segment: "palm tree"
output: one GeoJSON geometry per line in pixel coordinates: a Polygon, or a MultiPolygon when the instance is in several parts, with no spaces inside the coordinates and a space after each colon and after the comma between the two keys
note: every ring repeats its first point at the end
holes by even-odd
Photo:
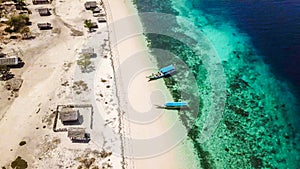
{"type": "Polygon", "coordinates": [[[91,20],[85,20],[84,22],[84,26],[89,29],[89,32],[91,32],[94,25],[93,24],[91,20]]]}

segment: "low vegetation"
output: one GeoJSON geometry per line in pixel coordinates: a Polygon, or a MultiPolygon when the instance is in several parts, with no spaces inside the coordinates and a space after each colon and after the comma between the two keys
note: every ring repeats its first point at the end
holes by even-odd
{"type": "Polygon", "coordinates": [[[83,90],[84,91],[87,91],[88,90],[88,86],[86,82],[85,84],[85,82],[81,80],[79,81],[74,82],[73,86],[72,87],[76,94],[81,94],[83,90]]]}
{"type": "Polygon", "coordinates": [[[94,25],[91,20],[85,20],[84,23],[84,27],[88,28],[89,32],[91,32],[94,26],[94,25]]]}
{"type": "Polygon", "coordinates": [[[18,144],[21,146],[25,145],[26,143],[26,141],[22,141],[18,144]]]}
{"type": "Polygon", "coordinates": [[[77,63],[80,67],[83,73],[84,72],[88,72],[88,71],[90,67],[92,62],[91,61],[91,55],[89,54],[85,54],[87,53],[83,54],[80,55],[78,61],[77,59],[77,63]]]}
{"type": "Polygon", "coordinates": [[[5,31],[11,33],[16,32],[20,33],[21,31],[23,32],[29,29],[28,26],[26,29],[26,26],[30,24],[29,19],[29,17],[28,16],[24,14],[19,14],[21,15],[12,15],[6,23],[8,27],[5,28],[5,31]]]}
{"type": "Polygon", "coordinates": [[[11,167],[14,169],[26,169],[28,166],[27,162],[19,156],[11,163],[11,167]]]}
{"type": "MultiPolygon", "coordinates": [[[[29,14],[31,14],[31,12],[26,6],[25,0],[12,0],[14,3],[14,7],[5,7],[4,5],[2,10],[1,8],[0,14],[0,18],[4,18],[4,20],[8,20],[4,22],[0,25],[4,27],[4,32],[0,32],[3,35],[9,35],[7,36],[1,37],[1,39],[4,38],[4,39],[8,38],[13,39],[20,37],[22,37],[15,34],[11,35],[9,34],[14,33],[21,34],[23,39],[28,39],[32,38],[30,30],[28,26],[31,24],[29,17],[29,14]],[[17,11],[14,10],[17,9],[17,11]]],[[[0,4],[1,4],[11,0],[0,0],[0,4]]],[[[3,31],[3,29],[0,30],[3,31]]]]}
{"type": "Polygon", "coordinates": [[[4,65],[0,65],[0,80],[3,81],[8,80],[14,76],[10,71],[10,68],[9,67],[4,65]]]}

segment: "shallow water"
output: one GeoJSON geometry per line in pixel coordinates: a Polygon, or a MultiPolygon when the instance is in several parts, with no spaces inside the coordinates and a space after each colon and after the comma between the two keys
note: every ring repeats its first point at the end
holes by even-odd
{"type": "MultiPolygon", "coordinates": [[[[300,6],[297,0],[279,1],[209,1],[191,0],[157,1],[137,0],[136,4],[139,12],[162,12],[184,17],[187,22],[192,23],[193,27],[176,18],[167,26],[172,27],[171,31],[178,34],[183,34],[194,39],[198,40],[198,45],[187,45],[178,41],[182,40],[159,35],[147,34],[148,40],[151,48],[160,48],[171,52],[186,62],[197,80],[200,101],[199,114],[196,119],[182,118],[184,123],[190,125],[191,120],[194,124],[188,136],[193,140],[201,166],[198,168],[300,168],[299,122],[299,83],[300,77],[299,72],[300,26],[300,6]],[[220,105],[219,98],[224,96],[216,91],[213,86],[226,89],[226,98],[222,118],[215,131],[209,139],[203,143],[203,132],[210,129],[203,130],[206,121],[215,117],[217,111],[221,109],[215,107],[220,105]],[[218,56],[223,71],[217,71],[213,74],[215,70],[213,56],[218,56]],[[222,84],[220,73],[224,73],[226,84],[218,87],[218,81],[222,84]],[[194,52],[196,48],[201,50],[201,54],[194,52]]],[[[178,73],[173,79],[165,80],[175,99],[180,99],[178,94],[186,88],[176,88],[176,78],[183,75],[178,73]]],[[[159,66],[164,66],[159,60],[163,60],[162,56],[156,55],[159,66]]],[[[146,28],[150,26],[142,19],[146,28]]]]}

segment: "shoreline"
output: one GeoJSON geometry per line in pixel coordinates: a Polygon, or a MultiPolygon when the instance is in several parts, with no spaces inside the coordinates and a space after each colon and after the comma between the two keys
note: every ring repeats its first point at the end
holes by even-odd
{"type": "MultiPolygon", "coordinates": [[[[143,64],[144,68],[157,69],[157,65],[152,61],[153,57],[147,56],[148,49],[144,35],[137,37],[131,37],[124,40],[120,43],[113,49],[114,63],[115,70],[121,69],[121,75],[118,75],[118,71],[116,77],[117,85],[120,90],[118,94],[120,99],[128,104],[131,104],[136,107],[132,109],[121,103],[125,119],[122,117],[122,122],[125,128],[123,132],[125,136],[125,155],[135,154],[136,149],[133,148],[134,145],[128,145],[131,143],[131,139],[138,138],[143,139],[155,136],[156,134],[165,131],[169,126],[165,125],[170,123],[169,119],[174,119],[179,118],[171,114],[176,114],[176,111],[164,112],[169,115],[162,118],[168,118],[167,122],[150,125],[151,129],[157,131],[150,132],[150,134],[141,133],[140,131],[149,131],[149,126],[145,126],[132,123],[130,115],[129,111],[138,109],[139,113],[152,113],[147,111],[152,106],[148,104],[146,109],[136,105],[142,104],[145,108],[145,103],[151,103],[151,100],[145,100],[145,95],[137,95],[134,91],[130,90],[131,86],[126,86],[128,91],[124,93],[124,86],[119,84],[124,84],[124,78],[133,78],[130,85],[134,86],[134,88],[144,92],[147,91],[149,99],[150,95],[158,90],[165,96],[164,100],[156,97],[154,100],[159,100],[163,103],[168,100],[169,101],[173,100],[170,92],[165,85],[163,80],[154,82],[149,86],[146,81],[145,76],[152,72],[148,70],[141,70],[135,78],[129,75],[124,75],[124,71],[122,71],[122,65],[127,64],[126,60],[130,60],[130,57],[134,57],[140,53],[144,53],[140,57],[146,56],[132,65],[137,64],[143,64]],[[125,49],[129,47],[129,43],[131,52],[125,49]],[[134,93],[135,98],[132,98],[132,93],[134,93]],[[138,100],[144,100],[141,102],[138,100]],[[126,138],[127,140],[127,145],[126,144],[126,138]]],[[[186,140],[174,146],[166,152],[164,152],[153,157],[148,158],[130,157],[126,159],[128,168],[138,168],[142,167],[153,168],[157,168],[164,166],[163,168],[181,168],[189,166],[196,168],[198,162],[194,161],[190,158],[185,162],[179,162],[178,159],[183,158],[181,153],[184,151],[193,154],[193,149],[190,140],[186,140]],[[173,164],[165,164],[166,161],[173,161],[173,164]]],[[[137,11],[132,2],[129,3],[117,4],[113,1],[107,2],[109,1],[103,0],[104,3],[111,8],[112,15],[108,24],[110,25],[114,22],[122,21],[122,19],[136,15],[137,11]],[[128,8],[126,12],[125,6],[128,8]],[[117,11],[117,13],[113,12],[117,11]]],[[[125,25],[132,29],[139,33],[143,30],[140,18],[134,18],[135,25],[125,25]]],[[[115,32],[117,28],[112,26],[110,29],[110,33],[115,32]]],[[[117,41],[118,37],[114,37],[114,40],[117,41]]],[[[115,45],[116,42],[110,42],[115,45]]]]}

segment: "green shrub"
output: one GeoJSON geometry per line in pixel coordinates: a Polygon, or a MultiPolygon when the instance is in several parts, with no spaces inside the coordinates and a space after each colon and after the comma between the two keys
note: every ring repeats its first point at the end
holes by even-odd
{"type": "Polygon", "coordinates": [[[5,31],[12,32],[18,32],[23,28],[29,23],[29,17],[25,15],[21,14],[22,15],[15,15],[11,16],[7,22],[6,23],[8,26],[9,27],[5,29],[5,31]]]}

